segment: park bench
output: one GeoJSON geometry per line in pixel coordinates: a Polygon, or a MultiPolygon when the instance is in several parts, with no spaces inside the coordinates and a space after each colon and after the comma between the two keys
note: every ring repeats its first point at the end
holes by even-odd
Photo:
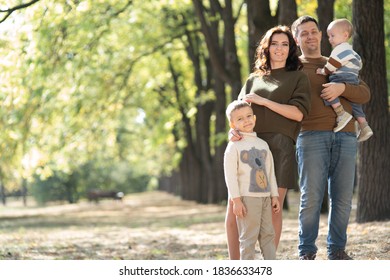
{"type": "Polygon", "coordinates": [[[119,191],[111,190],[89,190],[87,193],[87,197],[89,201],[93,201],[97,203],[98,203],[100,199],[106,198],[110,198],[112,199],[121,201],[123,199],[124,195],[124,193],[119,191]]]}

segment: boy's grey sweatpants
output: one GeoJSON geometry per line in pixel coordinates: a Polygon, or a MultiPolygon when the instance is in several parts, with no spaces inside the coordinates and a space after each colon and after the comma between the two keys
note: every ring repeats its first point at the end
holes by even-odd
{"type": "Polygon", "coordinates": [[[236,218],[239,233],[240,249],[240,255],[242,260],[250,260],[255,258],[255,245],[258,240],[262,256],[266,260],[272,260],[276,259],[276,251],[274,241],[275,234],[272,222],[272,214],[271,197],[253,197],[245,196],[241,198],[247,210],[247,215],[243,218],[236,218]]]}

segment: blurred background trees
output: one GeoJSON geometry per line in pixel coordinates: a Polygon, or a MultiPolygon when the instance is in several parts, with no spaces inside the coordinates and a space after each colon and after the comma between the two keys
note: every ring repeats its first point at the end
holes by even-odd
{"type": "MultiPolygon", "coordinates": [[[[245,1],[189,0],[140,1],[99,0],[27,1],[14,0],[0,6],[0,127],[0,195],[4,204],[10,194],[33,195],[40,204],[55,200],[63,200],[73,203],[84,197],[88,189],[114,189],[129,193],[158,188],[201,203],[218,203],[226,201],[227,193],[224,181],[222,161],[227,138],[226,104],[236,97],[246,77],[251,70],[256,45],[263,33],[276,24],[290,25],[297,16],[309,14],[318,18],[323,32],[329,22],[335,18],[345,17],[353,21],[358,33],[353,42],[362,55],[365,69],[361,77],[371,86],[373,97],[365,107],[370,122],[375,130],[375,137],[359,147],[358,191],[367,200],[360,204],[361,220],[389,218],[389,147],[386,143],[389,136],[388,82],[390,24],[389,15],[390,1],[334,0],[305,1],[301,0],[249,0],[245,1]],[[379,207],[368,207],[372,202],[379,207]]],[[[324,56],[331,50],[324,32],[323,44],[324,56]]]]}

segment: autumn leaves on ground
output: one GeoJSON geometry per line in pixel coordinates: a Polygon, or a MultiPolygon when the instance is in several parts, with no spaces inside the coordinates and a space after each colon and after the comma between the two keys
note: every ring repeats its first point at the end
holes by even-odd
{"type": "MultiPolygon", "coordinates": [[[[23,207],[20,202],[11,202],[6,206],[0,206],[0,260],[46,260],[50,259],[73,260],[84,259],[97,260],[179,260],[200,259],[213,260],[228,259],[224,226],[225,205],[200,205],[193,202],[185,201],[164,192],[148,192],[139,194],[127,195],[122,202],[105,200],[97,204],[84,201],[73,205],[66,204],[41,207],[33,206],[23,207]]],[[[348,231],[348,245],[347,250],[356,260],[390,260],[390,221],[356,224],[352,215],[348,231]]],[[[284,229],[277,259],[297,260],[297,209],[298,193],[289,193],[290,210],[284,212],[284,229]]],[[[326,259],[326,237],[327,227],[325,215],[321,218],[320,233],[317,243],[319,249],[317,259],[326,259]]]]}

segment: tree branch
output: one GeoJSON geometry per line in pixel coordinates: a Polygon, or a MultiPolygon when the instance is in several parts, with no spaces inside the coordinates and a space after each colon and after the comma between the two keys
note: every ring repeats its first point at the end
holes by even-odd
{"type": "Polygon", "coordinates": [[[41,0],[33,0],[27,3],[22,4],[6,9],[0,9],[0,13],[5,13],[4,17],[1,20],[0,18],[0,23],[4,22],[12,13],[18,10],[20,10],[32,5],[41,0]]]}

